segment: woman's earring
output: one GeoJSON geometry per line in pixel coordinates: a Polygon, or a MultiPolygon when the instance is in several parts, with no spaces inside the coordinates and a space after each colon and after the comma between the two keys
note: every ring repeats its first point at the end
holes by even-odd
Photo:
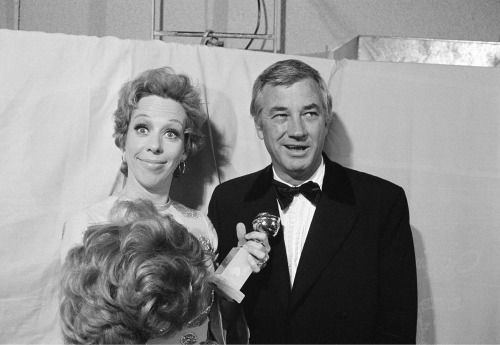
{"type": "Polygon", "coordinates": [[[121,157],[122,161],[120,167],[120,171],[126,176],[128,176],[128,167],[127,162],[125,156],[125,152],[123,152],[121,157]]]}
{"type": "Polygon", "coordinates": [[[186,162],[181,160],[179,164],[174,171],[174,177],[178,177],[184,174],[186,169],[186,162]]]}
{"type": "Polygon", "coordinates": [[[179,175],[183,175],[185,173],[186,167],[186,163],[185,161],[181,161],[179,164],[178,168],[179,170],[179,175]]]}

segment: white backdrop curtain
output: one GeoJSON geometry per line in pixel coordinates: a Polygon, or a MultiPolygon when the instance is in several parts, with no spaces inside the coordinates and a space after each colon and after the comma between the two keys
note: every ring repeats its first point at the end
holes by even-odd
{"type": "MultiPolygon", "coordinates": [[[[199,85],[210,119],[206,132],[208,146],[188,163],[188,173],[176,181],[172,191],[177,200],[205,211],[212,191],[219,181],[257,170],[270,163],[264,145],[256,136],[249,110],[252,83],[256,76],[271,63],[293,56],[157,42],[0,30],[0,262],[0,343],[61,343],[57,322],[57,299],[59,243],[63,221],[74,212],[104,198],[119,186],[120,153],[112,139],[112,117],[120,85],[144,70],[167,65],[187,74],[199,85]]],[[[347,61],[337,64],[332,60],[297,57],[316,67],[327,81],[333,94],[337,118],[328,137],[326,151],[330,158],[357,169],[376,174],[404,186],[408,196],[419,274],[419,320],[417,340],[421,343],[500,343],[500,337],[500,249],[500,69],[487,68],[347,61]]]]}

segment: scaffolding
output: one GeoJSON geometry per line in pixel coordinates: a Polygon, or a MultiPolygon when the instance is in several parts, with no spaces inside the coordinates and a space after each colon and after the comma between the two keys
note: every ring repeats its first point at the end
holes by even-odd
{"type": "Polygon", "coordinates": [[[223,32],[216,32],[212,30],[198,31],[163,30],[163,22],[159,25],[156,19],[164,13],[157,13],[157,2],[159,2],[159,8],[163,10],[163,4],[164,0],[151,0],[152,16],[151,39],[161,39],[166,36],[185,37],[201,37],[201,44],[205,44],[208,42],[217,42],[219,38],[246,39],[252,39],[268,40],[272,41],[274,54],[280,52],[281,38],[280,31],[282,31],[281,24],[280,26],[280,30],[278,30],[278,26],[281,22],[281,15],[284,11],[284,6],[279,7],[279,0],[273,0],[274,13],[273,18],[273,34],[267,34],[223,32]],[[158,26],[162,26],[159,29],[158,26]]]}

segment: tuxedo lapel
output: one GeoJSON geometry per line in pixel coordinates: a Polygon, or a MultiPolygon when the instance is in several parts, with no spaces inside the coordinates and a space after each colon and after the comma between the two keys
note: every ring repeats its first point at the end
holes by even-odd
{"type": "MultiPolygon", "coordinates": [[[[266,267],[255,277],[269,285],[269,290],[278,292],[275,297],[276,301],[269,301],[269,303],[280,302],[286,310],[289,301],[291,290],[287,258],[282,229],[280,229],[276,237],[269,239],[271,248],[270,257],[266,267]]],[[[249,192],[245,197],[246,210],[244,211],[246,215],[245,219],[248,219],[246,224],[247,232],[252,231],[251,222],[258,213],[267,212],[279,216],[278,206],[275,192],[272,186],[273,175],[271,166],[268,166],[255,181],[249,192]]]]}
{"type": "Polygon", "coordinates": [[[334,258],[353,228],[357,213],[354,203],[354,198],[352,188],[344,170],[341,166],[330,161],[325,156],[325,174],[321,197],[318,203],[301,255],[292,291],[290,306],[290,313],[318,278],[322,271],[334,258]]]}

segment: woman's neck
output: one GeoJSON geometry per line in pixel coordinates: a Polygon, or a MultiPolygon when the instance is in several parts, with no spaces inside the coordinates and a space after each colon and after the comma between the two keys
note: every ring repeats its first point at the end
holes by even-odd
{"type": "Polygon", "coordinates": [[[143,199],[151,201],[154,205],[163,205],[169,202],[169,192],[170,186],[167,188],[163,188],[160,190],[151,191],[146,189],[140,185],[136,183],[131,183],[130,184],[128,180],[122,191],[118,195],[119,199],[133,200],[138,199],[143,199]]]}

